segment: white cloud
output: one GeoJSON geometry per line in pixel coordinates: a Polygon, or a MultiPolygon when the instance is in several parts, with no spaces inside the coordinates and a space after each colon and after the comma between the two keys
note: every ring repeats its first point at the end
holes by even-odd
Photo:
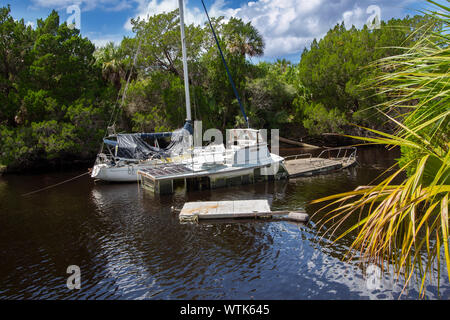
{"type": "MultiPolygon", "coordinates": [[[[150,16],[172,11],[178,8],[178,0],[136,0],[137,4],[137,14],[133,17],[134,19],[138,18],[145,19],[150,16]]],[[[202,24],[205,20],[203,9],[201,10],[197,7],[189,7],[189,3],[185,3],[185,23],[189,24],[193,23],[197,25],[202,24]]],[[[131,18],[129,18],[123,27],[128,31],[132,30],[131,18]]]]}
{"type": "Polygon", "coordinates": [[[68,7],[72,5],[79,5],[82,11],[89,11],[98,8],[108,11],[118,11],[131,8],[134,1],[132,0],[31,0],[32,4],[37,7],[49,8],[56,9],[63,9],[68,7]]]}
{"type": "Polygon", "coordinates": [[[353,25],[358,28],[362,28],[366,22],[368,16],[363,9],[358,6],[355,6],[354,9],[347,11],[343,12],[342,18],[344,22],[346,28],[351,28],[353,25]]]}
{"type": "Polygon", "coordinates": [[[101,34],[98,32],[90,32],[86,34],[88,35],[87,36],[93,44],[94,43],[97,48],[105,46],[107,43],[112,42],[117,45],[118,45],[122,42],[123,36],[118,34],[101,34]]]}
{"type": "Polygon", "coordinates": [[[269,58],[287,55],[298,52],[315,37],[320,37],[326,32],[320,23],[320,13],[324,5],[322,0],[260,0],[262,1],[252,2],[242,6],[236,10],[234,16],[241,18],[246,22],[250,21],[259,31],[263,36],[266,44],[265,53],[265,57],[269,58]]]}
{"type": "MultiPolygon", "coordinates": [[[[206,4],[211,17],[223,16],[227,19],[234,17],[240,18],[256,27],[264,38],[266,45],[264,58],[271,59],[298,53],[298,58],[305,47],[309,45],[314,38],[319,39],[323,37],[329,29],[338,23],[344,22],[347,29],[354,25],[360,29],[366,22],[370,15],[366,11],[369,6],[375,4],[381,8],[381,18],[386,19],[403,16],[405,9],[410,8],[411,3],[415,3],[419,0],[401,0],[395,1],[387,0],[255,0],[244,2],[237,8],[231,8],[229,0],[206,0],[206,4]]],[[[149,16],[178,9],[178,0],[30,0],[36,5],[47,7],[63,8],[73,4],[79,4],[82,11],[97,8],[112,11],[118,11],[135,7],[134,16],[129,16],[123,27],[127,32],[131,31],[132,27],[130,19],[139,17],[143,19],[149,16]]],[[[186,23],[202,24],[207,20],[200,1],[196,0],[185,0],[185,17],[186,23]]],[[[103,40],[99,39],[98,44],[103,40]]]]}
{"type": "Polygon", "coordinates": [[[117,39],[116,37],[112,38],[105,37],[101,37],[103,38],[91,39],[90,40],[96,47],[97,48],[103,47],[109,43],[110,42],[112,42],[117,45],[121,43],[122,38],[117,39]]]}
{"type": "Polygon", "coordinates": [[[29,26],[34,29],[35,27],[35,23],[32,21],[28,21],[24,24],[28,27],[29,26]]]}
{"type": "MultiPolygon", "coordinates": [[[[363,27],[370,15],[365,11],[369,6],[374,4],[372,0],[263,0],[249,2],[236,9],[227,9],[224,0],[216,0],[210,11],[214,8],[217,15],[233,16],[241,18],[246,22],[251,21],[252,25],[256,27],[264,37],[266,45],[264,58],[273,58],[286,56],[298,52],[299,57],[305,46],[309,45],[314,38],[319,39],[323,37],[329,29],[338,23],[344,22],[348,29],[354,24],[358,28],[363,27]]],[[[402,0],[394,2],[389,0],[380,0],[375,3],[380,7],[382,18],[402,16],[405,6],[412,0],[402,0]]]]}

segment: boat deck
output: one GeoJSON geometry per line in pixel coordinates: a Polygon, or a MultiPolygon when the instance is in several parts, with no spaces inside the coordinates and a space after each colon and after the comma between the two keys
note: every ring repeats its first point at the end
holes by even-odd
{"type": "Polygon", "coordinates": [[[299,154],[285,157],[285,161],[284,164],[290,178],[309,176],[344,169],[356,164],[356,147],[339,147],[337,148],[328,148],[322,151],[319,155],[315,157],[310,153],[299,154]]]}
{"type": "Polygon", "coordinates": [[[193,169],[187,166],[180,164],[168,164],[151,168],[143,168],[138,171],[138,175],[144,176],[154,181],[171,180],[175,179],[194,178],[199,178],[207,176],[221,175],[225,174],[238,173],[245,171],[253,170],[255,168],[260,166],[254,165],[230,166],[219,164],[209,167],[205,167],[202,169],[193,170],[193,169]]]}
{"type": "MultiPolygon", "coordinates": [[[[266,161],[255,164],[248,163],[243,165],[235,166],[223,164],[216,164],[203,166],[198,168],[189,165],[177,164],[168,164],[160,165],[150,168],[142,168],[136,172],[141,182],[143,187],[148,189],[157,193],[173,193],[174,189],[174,182],[184,181],[185,185],[194,190],[211,189],[227,186],[247,184],[257,181],[262,181],[273,178],[276,179],[281,179],[281,174],[273,173],[266,167],[271,164],[266,161]]],[[[273,155],[278,163],[282,161],[281,157],[273,155]]]]}
{"type": "Polygon", "coordinates": [[[150,177],[155,180],[166,179],[174,176],[185,175],[195,173],[192,169],[182,164],[167,164],[148,168],[139,169],[139,173],[150,177]]]}
{"type": "Polygon", "coordinates": [[[294,159],[285,161],[285,166],[290,178],[300,177],[305,176],[309,176],[321,173],[337,170],[345,168],[355,163],[355,159],[344,158],[336,159],[312,158],[306,159],[294,159]]]}

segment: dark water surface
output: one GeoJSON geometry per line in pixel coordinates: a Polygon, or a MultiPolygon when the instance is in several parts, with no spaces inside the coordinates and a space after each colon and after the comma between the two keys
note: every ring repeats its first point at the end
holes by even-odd
{"type": "MultiPolygon", "coordinates": [[[[68,179],[83,172],[68,172],[32,175],[8,175],[0,178],[0,299],[387,299],[398,298],[403,286],[387,274],[374,285],[356,262],[349,263],[341,260],[352,240],[350,236],[332,245],[326,245],[317,232],[317,216],[307,225],[279,221],[273,222],[249,221],[190,224],[180,224],[176,215],[171,213],[171,205],[180,209],[185,201],[205,200],[268,199],[273,210],[291,210],[306,209],[311,215],[315,209],[307,203],[319,197],[353,189],[359,185],[367,185],[392,163],[398,153],[372,148],[358,150],[358,167],[327,175],[198,192],[186,193],[181,188],[172,196],[155,196],[141,189],[135,184],[96,184],[87,176],[52,189],[24,197],[24,193],[68,179]],[[66,270],[69,265],[78,265],[81,269],[81,290],[69,290],[66,285],[67,275],[66,270]]],[[[428,297],[434,299],[450,299],[450,290],[447,279],[442,274],[439,295],[436,282],[428,285],[428,297]]],[[[402,298],[418,298],[418,290],[412,285],[402,298]]]]}

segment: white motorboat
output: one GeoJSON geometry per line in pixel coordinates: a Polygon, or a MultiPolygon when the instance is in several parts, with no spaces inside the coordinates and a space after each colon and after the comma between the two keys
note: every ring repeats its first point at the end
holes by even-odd
{"type": "Polygon", "coordinates": [[[222,144],[211,145],[206,147],[194,148],[189,156],[172,163],[160,163],[150,167],[139,169],[137,173],[140,181],[144,187],[158,194],[166,194],[173,193],[175,183],[182,182],[188,189],[213,189],[222,187],[254,183],[259,181],[276,180],[289,177],[285,166],[283,157],[270,153],[265,139],[259,130],[249,129],[232,129],[227,131],[234,138],[227,141],[226,147],[222,144]]]}

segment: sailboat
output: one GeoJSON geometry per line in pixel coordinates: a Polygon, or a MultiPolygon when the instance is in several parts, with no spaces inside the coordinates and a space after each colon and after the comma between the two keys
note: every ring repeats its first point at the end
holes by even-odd
{"type": "MultiPolygon", "coordinates": [[[[243,129],[227,129],[227,144],[213,143],[207,146],[193,147],[193,123],[191,113],[186,44],[184,25],[184,9],[183,0],[179,0],[180,24],[186,107],[186,121],[184,127],[173,132],[155,133],[116,134],[104,140],[108,154],[100,153],[92,170],[91,177],[105,181],[124,182],[141,181],[155,191],[161,192],[165,183],[160,181],[173,181],[179,179],[186,179],[186,175],[195,178],[205,178],[212,179],[214,186],[228,185],[227,180],[234,181],[238,179],[251,182],[256,181],[255,177],[266,176],[278,178],[288,176],[283,164],[284,158],[269,152],[265,135],[259,130],[249,128],[243,129]],[[159,147],[157,140],[170,138],[170,143],[165,147],[159,147]],[[150,146],[149,139],[154,139],[156,146],[150,146]]],[[[218,42],[213,28],[210,21],[211,28],[231,83],[247,123],[247,119],[218,42]]],[[[203,3],[209,21],[209,17],[203,3]]]]}
{"type": "Polygon", "coordinates": [[[137,170],[144,168],[152,167],[157,164],[164,163],[176,162],[188,146],[189,137],[193,132],[191,121],[186,121],[184,127],[173,132],[141,133],[126,133],[112,134],[103,139],[103,143],[102,152],[99,153],[91,172],[91,177],[102,181],[117,182],[137,182],[137,170]],[[171,139],[166,147],[160,147],[160,143],[171,139]]]}

